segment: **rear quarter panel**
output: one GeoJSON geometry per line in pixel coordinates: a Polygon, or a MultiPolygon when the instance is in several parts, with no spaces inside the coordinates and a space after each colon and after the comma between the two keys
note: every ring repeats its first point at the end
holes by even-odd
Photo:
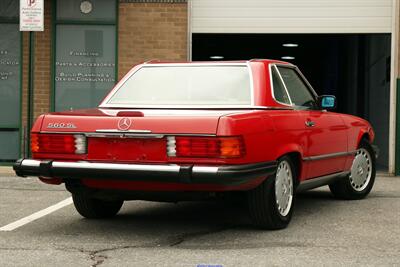
{"type": "MultiPolygon", "coordinates": [[[[283,155],[294,152],[299,154],[301,160],[303,155],[303,151],[302,147],[306,146],[307,139],[305,134],[304,123],[300,120],[300,116],[298,112],[294,110],[268,110],[264,111],[260,111],[249,114],[234,115],[223,117],[220,120],[218,127],[217,135],[222,136],[243,135],[246,146],[246,156],[242,159],[242,163],[252,163],[274,161],[283,155]]],[[[300,168],[300,179],[303,179],[305,172],[305,168],[300,168]]]]}

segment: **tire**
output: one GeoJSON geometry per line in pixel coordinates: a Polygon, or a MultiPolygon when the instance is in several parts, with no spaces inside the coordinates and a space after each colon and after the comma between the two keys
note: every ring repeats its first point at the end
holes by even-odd
{"type": "Polygon", "coordinates": [[[109,201],[107,200],[102,200],[88,197],[83,194],[72,194],[74,205],[79,214],[86,218],[91,219],[111,218],[116,215],[119,211],[123,204],[122,200],[109,201]]]}
{"type": "Polygon", "coordinates": [[[284,156],[278,160],[278,161],[276,174],[269,177],[260,185],[256,188],[248,192],[248,203],[250,216],[255,226],[265,229],[275,230],[282,229],[287,227],[291,219],[293,211],[295,196],[296,169],[290,157],[284,156]],[[281,195],[282,197],[277,200],[277,196],[281,195]]]}
{"type": "Polygon", "coordinates": [[[376,168],[375,155],[373,150],[370,144],[366,140],[362,140],[360,144],[353,162],[351,169],[351,173],[344,178],[328,186],[335,197],[339,199],[354,200],[362,199],[366,197],[370,192],[373,186],[375,180],[376,172],[376,168]]]}

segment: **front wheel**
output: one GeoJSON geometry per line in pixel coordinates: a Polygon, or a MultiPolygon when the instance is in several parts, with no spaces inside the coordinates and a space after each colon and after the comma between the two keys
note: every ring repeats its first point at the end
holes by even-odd
{"type": "Polygon", "coordinates": [[[267,178],[260,186],[248,192],[248,200],[250,216],[255,225],[262,228],[274,230],[286,228],[290,221],[292,216],[294,201],[294,183],[296,176],[294,165],[290,157],[284,156],[278,160],[278,167],[275,175],[267,178]]]}
{"type": "Polygon", "coordinates": [[[356,155],[353,161],[350,174],[346,177],[328,186],[332,193],[336,198],[343,199],[353,200],[357,199],[361,199],[367,196],[371,190],[373,186],[376,174],[375,157],[373,150],[370,144],[363,140],[357,150],[356,155]]]}
{"type": "Polygon", "coordinates": [[[115,216],[119,211],[123,204],[123,200],[115,200],[113,201],[91,198],[83,194],[72,194],[74,205],[79,214],[86,218],[90,219],[94,219],[109,218],[115,216]]]}

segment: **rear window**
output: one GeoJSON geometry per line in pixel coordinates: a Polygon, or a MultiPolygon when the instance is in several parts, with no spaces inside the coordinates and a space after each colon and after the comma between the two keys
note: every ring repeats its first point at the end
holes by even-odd
{"type": "Polygon", "coordinates": [[[151,105],[251,105],[251,86],[249,70],[247,66],[225,66],[218,65],[214,66],[147,66],[143,67],[133,74],[118,90],[108,101],[107,104],[136,106],[151,105]]]}

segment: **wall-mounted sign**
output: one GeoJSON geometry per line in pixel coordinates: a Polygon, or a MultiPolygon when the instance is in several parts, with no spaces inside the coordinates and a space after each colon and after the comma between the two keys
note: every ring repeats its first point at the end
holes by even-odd
{"type": "Polygon", "coordinates": [[[115,72],[115,26],[111,25],[57,25],[55,65],[55,111],[96,107],[114,85],[116,81],[115,72]]]}
{"type": "Polygon", "coordinates": [[[44,0],[20,0],[20,31],[44,31],[44,0]]]}

